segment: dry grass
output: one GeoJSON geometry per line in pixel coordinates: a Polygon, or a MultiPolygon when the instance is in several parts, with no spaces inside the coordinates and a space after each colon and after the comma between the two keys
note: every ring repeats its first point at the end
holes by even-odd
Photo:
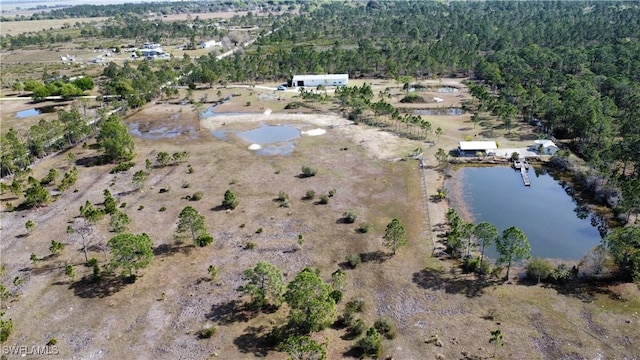
{"type": "MultiPolygon", "coordinates": [[[[200,123],[201,131],[195,130],[197,116],[189,105],[150,105],[126,120],[147,129],[170,127],[183,132],[179,137],[154,140],[137,139],[136,167],[123,174],[109,174],[110,166],[80,167],[80,182],[49,207],[27,212],[2,212],[2,262],[8,267],[3,282],[8,285],[17,276],[25,279],[25,285],[9,287],[22,295],[3,305],[16,326],[10,340],[20,345],[40,345],[55,336],[62,357],[168,359],[179,357],[201,359],[216,354],[220,359],[285,358],[284,354],[260,348],[262,337],[273,327],[286,322],[286,307],[273,314],[252,313],[241,310],[245,300],[237,292],[243,270],[264,259],[280,266],[290,281],[303,266],[316,266],[325,280],[345,261],[346,254],[363,254],[366,262],[347,272],[348,287],[344,300],[361,295],[367,303],[363,317],[369,326],[382,314],[391,317],[398,324],[399,338],[384,341],[384,355],[399,359],[461,358],[463,353],[487,358],[494,353],[488,342],[490,330],[501,328],[507,345],[498,351],[498,359],[590,358],[599,354],[604,358],[631,358],[640,352],[640,291],[632,284],[575,289],[497,283],[461,273],[453,263],[430,257],[434,229],[442,220],[447,204],[429,203],[430,221],[426,221],[422,174],[415,160],[389,162],[421,145],[431,165],[436,147],[451,148],[467,130],[466,117],[436,117],[429,119],[446,131],[434,147],[361,125],[353,125],[336,115],[256,114],[286,101],[260,99],[261,89],[220,89],[222,94],[242,93],[224,107],[228,111],[239,111],[250,98],[252,115],[212,117],[200,123]],[[91,272],[83,266],[76,237],[66,236],[65,227],[86,200],[99,204],[106,187],[126,206],[123,210],[132,218],[131,232],[149,232],[158,251],[153,263],[133,285],[110,283],[97,286],[65,278],[62,267],[66,263],[76,264],[80,277],[91,272]],[[304,129],[325,128],[327,135],[296,139],[295,151],[289,156],[260,157],[247,150],[247,144],[231,136],[227,142],[213,138],[210,129],[247,129],[260,122],[291,124],[304,129]],[[189,204],[207,217],[207,226],[217,240],[214,245],[201,249],[175,244],[173,237],[178,212],[189,204]],[[131,173],[144,168],[144,159],[153,159],[159,151],[188,151],[195,174],[187,174],[187,164],[152,170],[144,191],[132,191],[131,173]],[[406,225],[409,244],[392,257],[380,242],[386,223],[396,216],[406,225]],[[62,256],[49,258],[36,267],[28,261],[31,253],[46,257],[51,239],[64,240],[68,245],[62,256]],[[232,212],[211,210],[220,204],[224,191],[230,187],[237,193],[241,205],[232,212]],[[326,206],[301,199],[310,188],[318,194],[338,190],[326,206]],[[213,324],[219,330],[210,340],[198,340],[195,332],[213,324]],[[340,224],[341,213],[352,208],[360,214],[355,224],[340,224]],[[318,175],[304,179],[296,177],[304,163],[319,168],[318,175]],[[273,200],[281,190],[289,193],[292,208],[281,208],[273,200]],[[373,224],[370,233],[358,234],[355,230],[361,220],[373,224]],[[209,264],[220,268],[216,281],[205,280],[209,264]],[[32,235],[25,236],[24,223],[32,218],[38,226],[32,235]],[[196,203],[183,197],[203,190],[204,198],[196,203]],[[256,242],[255,250],[243,249],[246,242],[256,242]],[[298,233],[307,239],[301,248],[297,243],[298,233]],[[441,346],[424,341],[436,335],[441,346]]],[[[328,341],[329,359],[349,357],[354,341],[345,339],[342,329],[329,329],[315,336],[320,342],[328,341]]],[[[67,166],[64,153],[42,160],[33,172],[40,179],[52,166],[64,170],[67,166]]],[[[427,169],[427,194],[433,193],[442,180],[434,169],[427,169]]],[[[107,218],[97,227],[92,240],[102,244],[112,235],[106,231],[107,218]]],[[[96,155],[93,149],[72,149],[80,160],[96,155]]],[[[20,201],[5,193],[1,203],[20,201]]],[[[92,255],[103,261],[106,254],[95,250],[92,255]]],[[[208,99],[216,98],[217,89],[210,89],[208,99]]],[[[277,92],[278,96],[288,97],[296,94],[277,92]]],[[[192,96],[196,99],[204,94],[197,90],[192,96]]]]}
{"type": "Polygon", "coordinates": [[[78,22],[81,23],[91,23],[96,24],[104,21],[108,19],[107,17],[94,17],[92,18],[55,19],[47,19],[32,21],[15,21],[3,22],[0,28],[0,35],[4,36],[9,35],[15,36],[23,33],[36,32],[44,30],[57,30],[67,28],[78,22]]]}

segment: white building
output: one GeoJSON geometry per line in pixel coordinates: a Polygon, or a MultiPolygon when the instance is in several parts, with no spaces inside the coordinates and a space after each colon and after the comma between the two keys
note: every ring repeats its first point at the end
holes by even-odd
{"type": "Polygon", "coordinates": [[[321,85],[324,86],[344,86],[348,85],[348,74],[325,74],[321,75],[295,75],[292,80],[292,87],[316,87],[321,85]]]}
{"type": "Polygon", "coordinates": [[[536,140],[535,142],[538,153],[545,155],[552,155],[556,153],[559,149],[558,147],[553,141],[549,140],[536,140]]]}
{"type": "Polygon", "coordinates": [[[201,48],[205,49],[207,48],[211,48],[215,46],[221,46],[222,44],[221,42],[217,42],[214,40],[209,40],[211,41],[206,41],[201,43],[201,48]]]}
{"type": "Polygon", "coordinates": [[[496,141],[460,141],[459,144],[458,151],[461,156],[476,156],[477,153],[480,152],[487,154],[495,154],[498,147],[496,141]]]}

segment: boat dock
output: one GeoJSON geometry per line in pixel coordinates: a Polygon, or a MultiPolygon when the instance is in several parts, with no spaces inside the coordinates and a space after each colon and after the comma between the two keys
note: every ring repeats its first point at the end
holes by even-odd
{"type": "Polygon", "coordinates": [[[528,174],[529,165],[527,161],[524,159],[521,160],[519,158],[518,160],[514,160],[514,168],[519,169],[525,186],[530,186],[531,184],[528,174]]]}

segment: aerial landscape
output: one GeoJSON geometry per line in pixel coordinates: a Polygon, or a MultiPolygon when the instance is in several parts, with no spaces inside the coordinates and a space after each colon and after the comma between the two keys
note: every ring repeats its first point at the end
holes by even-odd
{"type": "Polygon", "coordinates": [[[283,0],[105,1],[3,1],[0,13],[0,353],[1,358],[94,359],[640,359],[640,3],[633,1],[365,1],[283,0]]]}

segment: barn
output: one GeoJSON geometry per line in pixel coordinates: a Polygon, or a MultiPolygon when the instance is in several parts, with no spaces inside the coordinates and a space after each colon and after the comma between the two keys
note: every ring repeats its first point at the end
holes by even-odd
{"type": "Polygon", "coordinates": [[[460,156],[476,156],[477,153],[491,154],[495,154],[497,147],[497,143],[494,141],[461,141],[459,143],[458,152],[460,156]]]}
{"type": "Polygon", "coordinates": [[[292,80],[292,87],[316,87],[321,85],[324,86],[344,86],[348,85],[348,74],[324,74],[320,75],[295,75],[292,80]]]}

